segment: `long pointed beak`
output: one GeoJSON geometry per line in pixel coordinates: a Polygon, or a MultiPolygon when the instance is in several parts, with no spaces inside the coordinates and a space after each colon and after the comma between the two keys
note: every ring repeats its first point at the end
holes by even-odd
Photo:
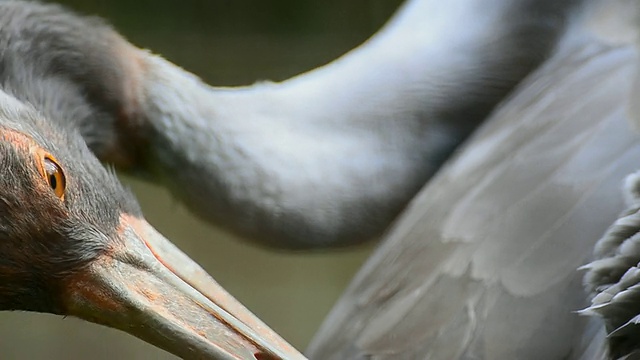
{"type": "Polygon", "coordinates": [[[120,329],[185,359],[306,359],[301,354],[269,328],[230,295],[206,273],[203,269],[160,234],[144,220],[125,215],[121,217],[120,242],[109,253],[94,261],[80,275],[76,275],[68,284],[66,303],[68,313],[86,320],[120,329]]]}

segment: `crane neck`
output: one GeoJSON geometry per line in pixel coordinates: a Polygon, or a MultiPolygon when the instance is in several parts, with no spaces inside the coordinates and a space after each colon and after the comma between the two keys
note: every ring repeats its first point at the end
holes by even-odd
{"type": "MultiPolygon", "coordinates": [[[[332,63],[280,83],[265,82],[242,88],[212,88],[194,76],[157,56],[146,54],[142,112],[150,129],[150,162],[154,177],[158,177],[201,216],[229,227],[259,241],[287,247],[323,247],[362,241],[380,234],[456,147],[485,117],[497,102],[547,55],[564,23],[550,23],[544,13],[526,14],[503,1],[436,1],[419,0],[408,2],[381,31],[362,45],[332,63]],[[518,18],[510,17],[511,11],[520,14],[518,18]],[[431,22],[423,21],[427,12],[431,22]]],[[[552,1],[542,1],[537,10],[558,11],[552,1]]]]}

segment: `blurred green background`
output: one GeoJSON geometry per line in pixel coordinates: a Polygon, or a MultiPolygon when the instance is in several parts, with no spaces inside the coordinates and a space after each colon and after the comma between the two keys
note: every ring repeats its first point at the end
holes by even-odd
{"type": "MultiPolygon", "coordinates": [[[[60,2],[81,13],[103,17],[134,44],[160,54],[214,85],[244,85],[261,80],[282,80],[330,61],[362,42],[384,23],[399,5],[399,0],[250,1],[246,0],[100,0],[94,1],[69,0],[60,2]]],[[[200,264],[237,298],[296,347],[303,349],[354,273],[370,253],[372,245],[353,249],[318,254],[278,253],[258,248],[195,219],[162,189],[129,179],[124,180],[137,194],[148,220],[200,264]]],[[[170,355],[123,333],[70,318],[36,314],[2,312],[0,316],[0,359],[171,359],[170,355]]]]}

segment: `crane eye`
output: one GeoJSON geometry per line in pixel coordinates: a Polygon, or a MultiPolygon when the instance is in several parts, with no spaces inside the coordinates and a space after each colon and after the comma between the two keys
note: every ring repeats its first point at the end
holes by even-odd
{"type": "Polygon", "coordinates": [[[57,197],[63,200],[65,192],[66,184],[66,180],[63,172],[61,168],[57,162],[53,158],[49,156],[45,156],[43,163],[44,173],[47,182],[57,197]]]}

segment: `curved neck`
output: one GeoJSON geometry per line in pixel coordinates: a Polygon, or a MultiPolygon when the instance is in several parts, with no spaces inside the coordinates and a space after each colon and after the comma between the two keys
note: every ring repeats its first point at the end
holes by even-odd
{"type": "Polygon", "coordinates": [[[330,64],[281,83],[260,83],[250,87],[231,89],[209,87],[190,74],[157,57],[147,55],[142,110],[150,130],[150,171],[159,176],[201,216],[234,229],[259,241],[289,247],[332,246],[365,240],[380,233],[448,156],[503,96],[547,54],[564,24],[548,22],[546,11],[557,13],[559,6],[552,1],[524,1],[506,6],[504,1],[440,1],[416,0],[405,5],[383,30],[363,45],[330,64]]]}

